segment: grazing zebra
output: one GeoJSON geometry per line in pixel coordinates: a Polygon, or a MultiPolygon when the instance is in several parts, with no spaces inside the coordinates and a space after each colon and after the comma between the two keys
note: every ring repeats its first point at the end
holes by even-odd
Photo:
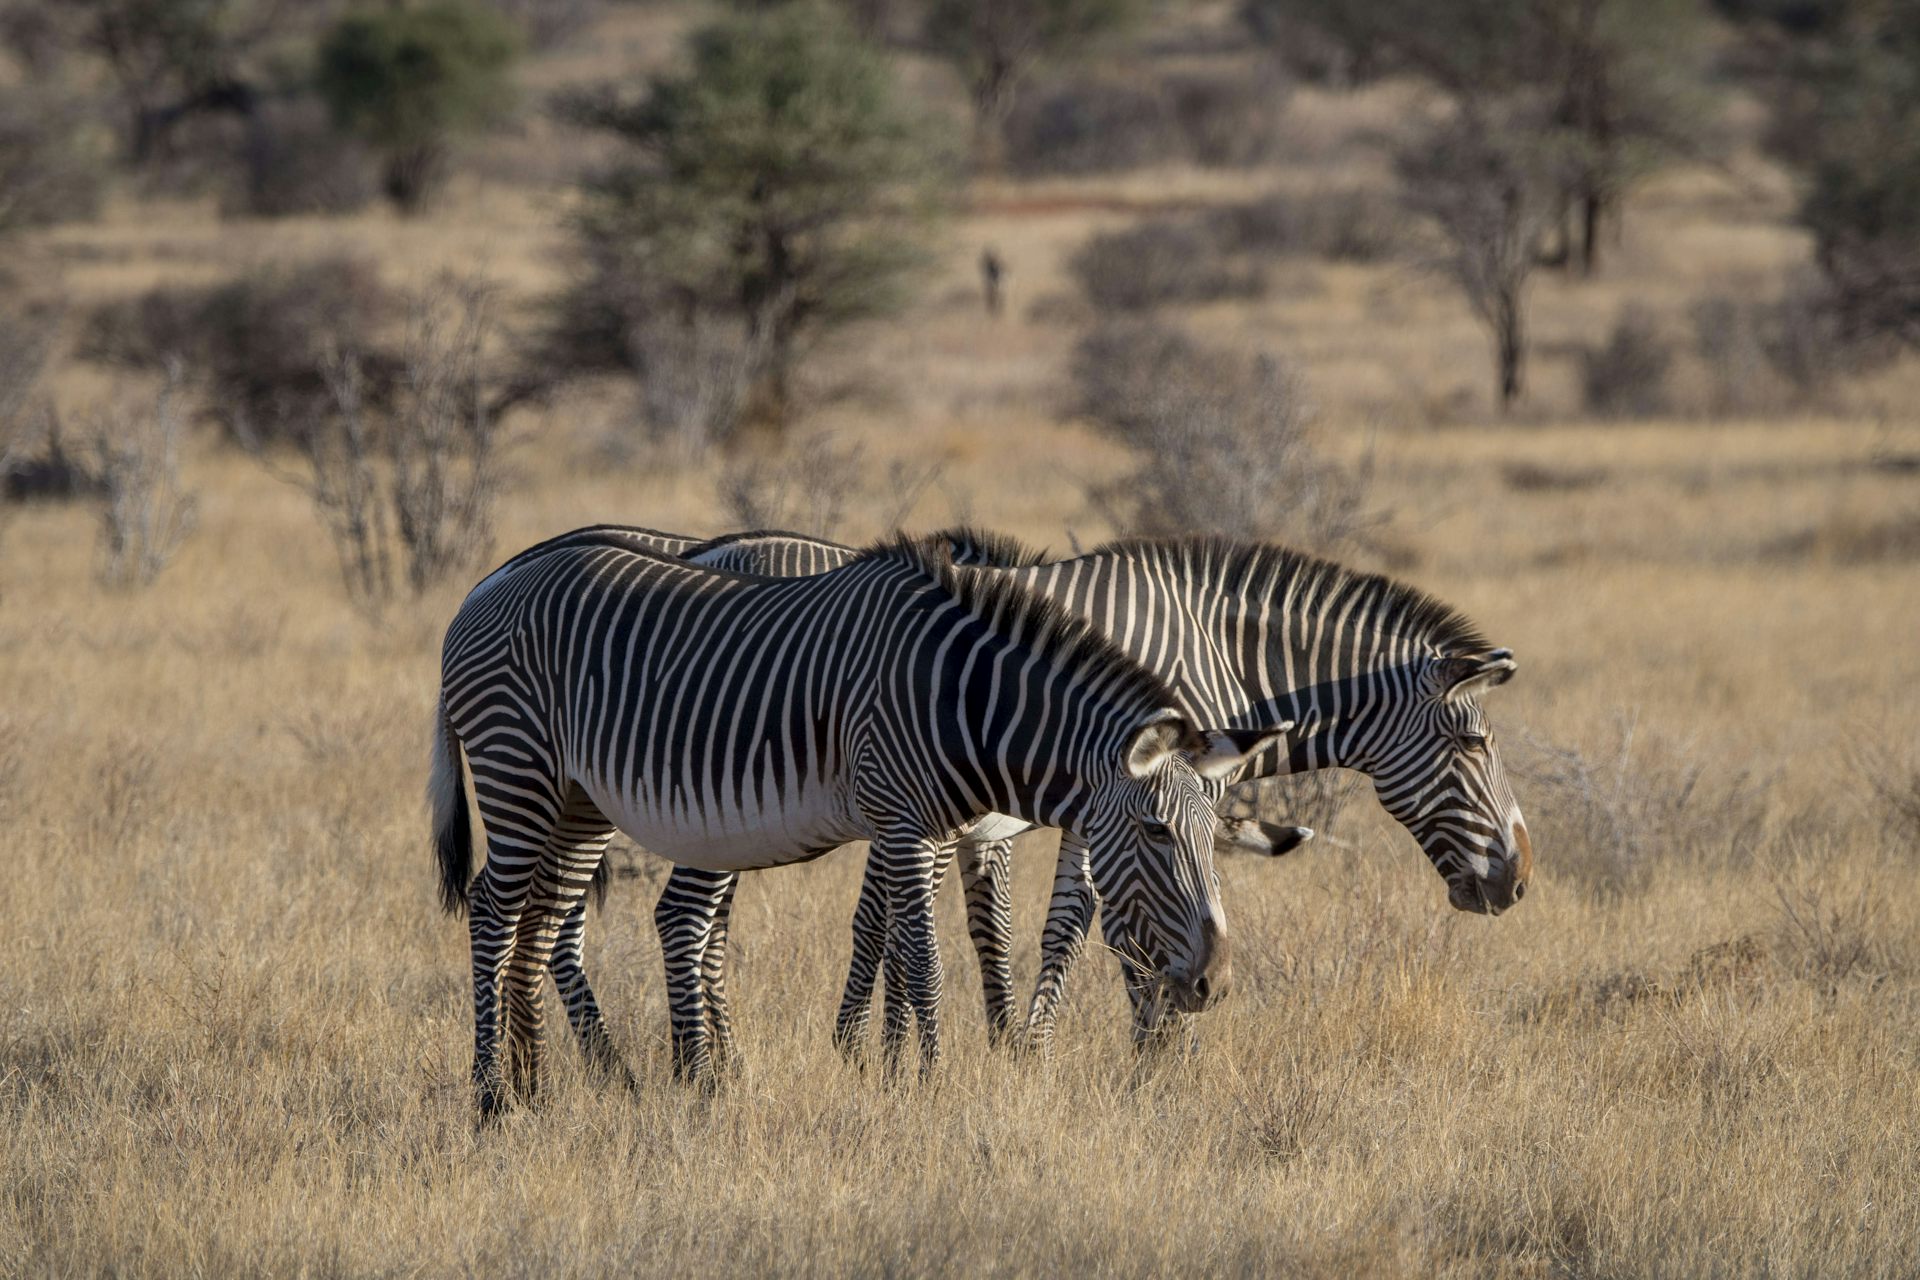
{"type": "MultiPolygon", "coordinates": [[[[1510,678],[1516,666],[1509,650],[1492,648],[1462,615],[1411,587],[1272,545],[1208,539],[1137,539],[1111,543],[1084,556],[1044,565],[1016,563],[1008,575],[1092,622],[1136,658],[1168,679],[1187,713],[1214,724],[1296,717],[1304,727],[1285,751],[1261,752],[1236,781],[1338,766],[1369,774],[1383,806],[1413,834],[1448,884],[1450,903],[1460,910],[1497,914],[1524,895],[1532,864],[1531,842],[1479,703],[1481,692],[1510,678]]],[[[1043,1044],[1050,1038],[1069,970],[1085,940],[1095,903],[1083,851],[1068,833],[1062,840],[1060,866],[1043,943],[1043,965],[1028,1021],[1030,1036],[1043,1044]]],[[[855,918],[855,952],[837,1035],[845,1045],[859,1041],[880,963],[879,930],[885,899],[865,884],[855,918]]],[[[1124,923],[1107,914],[1102,923],[1127,972],[1138,1033],[1159,1022],[1152,986],[1125,962],[1130,945],[1124,923]]],[[[757,545],[822,544],[793,535],[747,536],[684,549],[689,556],[745,562],[757,545]]],[[[1005,911],[979,910],[969,901],[969,918],[1004,929],[1005,911]]],[[[694,897],[704,890],[676,872],[677,890],[694,897]]],[[[709,951],[704,971],[718,973],[723,961],[709,951]]],[[[988,947],[1003,957],[1011,941],[1003,935],[988,947]]],[[[970,535],[953,535],[962,555],[970,535]]]]}
{"type": "MultiPolygon", "coordinates": [[[[558,929],[593,880],[615,828],[684,865],[727,872],[809,860],[853,839],[868,838],[887,900],[887,975],[903,988],[919,1023],[923,1070],[937,1064],[940,969],[931,913],[932,868],[952,834],[989,812],[1064,827],[1093,847],[1090,873],[1103,895],[1133,904],[1138,961],[1183,1009],[1200,1009],[1225,994],[1229,952],[1211,862],[1214,815],[1203,778],[1233,774],[1277,735],[1268,728],[1200,732],[1176,711],[1173,691],[1082,621],[1031,595],[1002,573],[956,567],[939,540],[883,542],[832,573],[783,580],[741,576],[658,554],[618,529],[567,535],[518,555],[473,588],[447,630],[430,787],[443,904],[468,910],[475,998],[475,1088],[482,1118],[539,1089],[544,1043],[542,988],[558,929]],[[471,883],[471,835],[462,782],[463,749],[488,842],[487,864],[471,883]]],[[[682,1073],[703,1078],[708,1070],[706,1014],[697,1002],[671,1010],[682,1073]]],[[[669,965],[697,954],[669,935],[669,965]]],[[[889,1021],[888,1050],[897,1053],[907,1028],[889,1021]]],[[[699,996],[697,972],[681,984],[699,996]]]]}

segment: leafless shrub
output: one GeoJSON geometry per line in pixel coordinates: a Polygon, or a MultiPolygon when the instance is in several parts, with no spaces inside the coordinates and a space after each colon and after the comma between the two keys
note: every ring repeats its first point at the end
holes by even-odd
{"type": "Polygon", "coordinates": [[[1710,776],[1705,764],[1686,745],[1642,735],[1631,720],[1617,724],[1614,744],[1598,755],[1522,733],[1508,740],[1503,752],[1525,809],[1536,849],[1552,851],[1550,875],[1604,899],[1643,888],[1656,865],[1665,859],[1743,861],[1752,851],[1764,826],[1764,781],[1745,772],[1710,776]]]}
{"type": "Polygon", "coordinates": [[[1672,349],[1654,315],[1642,306],[1631,304],[1622,309],[1605,344],[1582,352],[1582,385],[1585,404],[1592,412],[1615,418],[1652,417],[1668,411],[1667,379],[1673,360],[1672,349]]]}
{"type": "Polygon", "coordinates": [[[1337,464],[1318,453],[1310,437],[1313,413],[1297,375],[1284,363],[1265,357],[1249,360],[1199,345],[1180,331],[1146,321],[1105,326],[1084,338],[1075,351],[1073,370],[1082,412],[1136,452],[1138,469],[1089,493],[1094,504],[1118,529],[1145,534],[1206,531],[1246,538],[1282,536],[1314,549],[1333,550],[1357,541],[1374,520],[1366,505],[1367,471],[1337,464]]]}
{"type": "Polygon", "coordinates": [[[1187,151],[1187,139],[1165,95],[1156,86],[1113,75],[1077,76],[1038,87],[1018,99],[1006,121],[1004,160],[1012,171],[1023,174],[1087,174],[1116,171],[1182,159],[1187,151]]]}
{"type": "Polygon", "coordinates": [[[1256,1150],[1267,1159],[1281,1165],[1290,1164],[1303,1155],[1321,1149],[1332,1125],[1344,1105],[1351,1076],[1344,1073],[1319,1074],[1296,1066],[1283,1081],[1239,1099],[1238,1107],[1243,1125],[1256,1150]]]}
{"type": "Polygon", "coordinates": [[[1162,85],[1176,123],[1184,135],[1188,154],[1200,165],[1214,167],[1249,167],[1273,159],[1280,149],[1282,117],[1291,87],[1273,61],[1261,59],[1242,69],[1225,72],[1215,70],[1173,73],[1163,78],[1162,85]]]}
{"type": "Polygon", "coordinates": [[[68,449],[60,418],[41,386],[50,362],[60,321],[57,313],[0,311],[0,495],[14,501],[65,500],[98,495],[102,488],[87,456],[68,449]]]}
{"type": "Polygon", "coordinates": [[[1254,820],[1283,825],[1300,825],[1313,828],[1318,843],[1338,842],[1339,822],[1349,803],[1362,794],[1365,784],[1361,775],[1346,770],[1320,770],[1244,783],[1230,791],[1220,810],[1224,819],[1254,820]]]}
{"type": "Polygon", "coordinates": [[[91,425],[89,444],[102,493],[98,542],[98,577],[109,588],[135,588],[151,585],[194,529],[196,498],[183,487],[179,472],[179,452],[185,428],[181,374],[177,365],[168,369],[165,383],[148,408],[136,409],[122,406],[97,416],[91,425]]]}
{"type": "Polygon", "coordinates": [[[1504,465],[1501,474],[1508,488],[1516,492],[1559,493],[1581,492],[1598,487],[1607,481],[1609,473],[1605,467],[1560,467],[1531,462],[1518,462],[1504,465]]]}
{"type": "Polygon", "coordinates": [[[326,365],[341,358],[351,359],[361,368],[363,398],[383,404],[398,374],[399,357],[380,343],[400,305],[370,262],[337,256],[288,267],[268,267],[210,289],[157,288],[132,301],[101,307],[90,317],[80,337],[79,352],[84,358],[153,370],[176,358],[206,383],[206,398],[229,435],[244,444],[259,445],[295,438],[330,399],[326,365]]]}
{"type": "Polygon", "coordinates": [[[828,537],[839,530],[851,502],[862,493],[864,450],[857,444],[838,445],[830,433],[818,432],[804,436],[777,454],[761,453],[734,461],[724,468],[718,480],[720,502],[734,527],[750,529],[786,529],[828,537]]]}
{"type": "Polygon", "coordinates": [[[1094,235],[1073,255],[1068,268],[1089,300],[1097,308],[1130,311],[1143,310],[1169,303],[1257,296],[1264,288],[1264,276],[1256,264],[1230,259],[1216,240],[1207,236],[1202,225],[1191,221],[1156,220],[1118,231],[1094,235]]]}
{"type": "Polygon", "coordinates": [[[1871,882],[1844,888],[1832,882],[1823,871],[1776,872],[1772,879],[1778,915],[1778,948],[1807,980],[1828,991],[1856,972],[1884,971],[1888,959],[1879,940],[1886,909],[1886,896],[1871,882]]]}
{"type": "Polygon", "coordinates": [[[1334,261],[1375,262],[1391,258],[1404,247],[1406,215],[1386,194],[1362,186],[1330,187],[1306,194],[1274,193],[1248,202],[1224,207],[1209,215],[1213,231],[1221,241],[1239,251],[1264,254],[1312,256],[1334,261]]]}
{"type": "Polygon", "coordinates": [[[1855,750],[1852,762],[1854,769],[1865,779],[1869,796],[1890,847],[1920,851],[1920,757],[1911,746],[1896,746],[1886,740],[1868,742],[1855,750]]]}
{"type": "Polygon", "coordinates": [[[1820,559],[1847,565],[1908,563],[1920,559],[1920,512],[1877,518],[1842,509],[1824,522],[1771,538],[1759,546],[1761,559],[1797,563],[1820,559]]]}
{"type": "Polygon", "coordinates": [[[323,367],[329,403],[300,434],[308,472],[295,481],[305,488],[333,541],[350,598],[376,616],[393,597],[400,582],[418,594],[457,570],[484,561],[491,547],[493,515],[503,483],[500,428],[488,394],[484,373],[493,326],[490,289],[478,281],[449,279],[414,302],[399,378],[388,406],[371,404],[359,360],[336,351],[323,367]]]}
{"type": "Polygon", "coordinates": [[[1888,352],[1884,344],[1848,339],[1824,285],[1816,279],[1801,276],[1770,298],[1716,293],[1696,301],[1691,312],[1696,348],[1710,376],[1710,409],[1719,414],[1755,413],[1818,402],[1840,376],[1874,364],[1888,352]]]}
{"type": "Polygon", "coordinates": [[[241,183],[223,199],[223,212],[265,217],[350,213],[366,207],[379,195],[375,160],[362,143],[333,126],[323,106],[316,101],[302,100],[284,104],[264,104],[249,117],[241,154],[241,183]]]}
{"type": "Polygon", "coordinates": [[[1825,285],[1809,277],[1793,282],[1764,308],[1760,318],[1762,345],[1770,367],[1783,377],[1803,401],[1818,399],[1837,376],[1871,359],[1870,344],[1850,343],[1825,285]]]}
{"type": "Polygon", "coordinates": [[[697,318],[689,324],[646,323],[636,327],[629,339],[634,368],[639,378],[639,408],[649,442],[674,460],[691,462],[728,439],[739,424],[757,357],[743,334],[717,320],[697,318]]]}

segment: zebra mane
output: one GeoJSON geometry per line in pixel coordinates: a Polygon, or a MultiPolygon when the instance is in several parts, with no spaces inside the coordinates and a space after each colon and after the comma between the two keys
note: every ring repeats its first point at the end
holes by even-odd
{"type": "Polygon", "coordinates": [[[1117,539],[1098,546],[1092,554],[1112,553],[1180,560],[1208,581],[1227,586],[1269,590],[1276,598],[1285,594],[1306,607],[1338,597],[1357,597],[1359,610],[1381,633],[1432,646],[1440,654],[1480,652],[1493,647],[1477,626],[1457,609],[1421,590],[1384,575],[1352,569],[1329,560],[1274,543],[1236,540],[1210,535],[1183,537],[1137,537],[1117,539]]]}
{"type": "Polygon", "coordinates": [[[1036,550],[1007,535],[966,525],[961,525],[938,531],[929,537],[947,544],[952,562],[959,565],[1001,568],[1029,568],[1045,563],[1049,557],[1045,550],[1036,550]]]}
{"type": "MultiPolygon", "coordinates": [[[[1173,689],[1158,675],[1127,655],[1117,644],[1078,615],[1030,591],[1009,574],[954,563],[955,542],[951,533],[917,537],[903,532],[863,549],[857,560],[893,559],[918,567],[963,608],[997,632],[1015,640],[1052,665],[1108,681],[1108,696],[1116,703],[1132,702],[1148,711],[1180,706],[1173,689]]],[[[1024,563],[1042,563],[1037,554],[1004,535],[989,535],[1001,552],[1024,563]]]]}

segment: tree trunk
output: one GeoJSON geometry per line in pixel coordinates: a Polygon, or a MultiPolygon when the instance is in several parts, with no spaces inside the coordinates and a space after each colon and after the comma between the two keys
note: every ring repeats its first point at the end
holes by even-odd
{"type": "Polygon", "coordinates": [[[1597,191],[1590,186],[1583,193],[1581,201],[1581,248],[1579,258],[1582,276],[1592,277],[1597,269],[1601,225],[1605,212],[1605,203],[1597,191]]]}
{"type": "Polygon", "coordinates": [[[1494,320],[1500,411],[1508,413],[1524,391],[1524,342],[1523,321],[1517,292],[1501,295],[1496,304],[1494,320]]]}
{"type": "Polygon", "coordinates": [[[996,54],[985,61],[971,87],[971,96],[974,110],[972,144],[975,171],[985,174],[998,174],[1004,163],[1005,126],[1013,104],[1017,69],[1011,60],[996,54]]]}

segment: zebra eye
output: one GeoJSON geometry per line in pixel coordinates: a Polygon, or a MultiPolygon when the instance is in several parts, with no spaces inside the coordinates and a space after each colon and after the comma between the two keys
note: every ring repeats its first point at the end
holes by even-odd
{"type": "Polygon", "coordinates": [[[1490,739],[1486,735],[1478,734],[1462,734],[1459,740],[1462,749],[1469,752],[1480,752],[1485,750],[1489,744],[1490,739]]]}
{"type": "Polygon", "coordinates": [[[1150,819],[1141,819],[1140,825],[1143,832],[1149,839],[1161,842],[1170,842],[1172,838],[1172,831],[1166,824],[1150,819]]]}

